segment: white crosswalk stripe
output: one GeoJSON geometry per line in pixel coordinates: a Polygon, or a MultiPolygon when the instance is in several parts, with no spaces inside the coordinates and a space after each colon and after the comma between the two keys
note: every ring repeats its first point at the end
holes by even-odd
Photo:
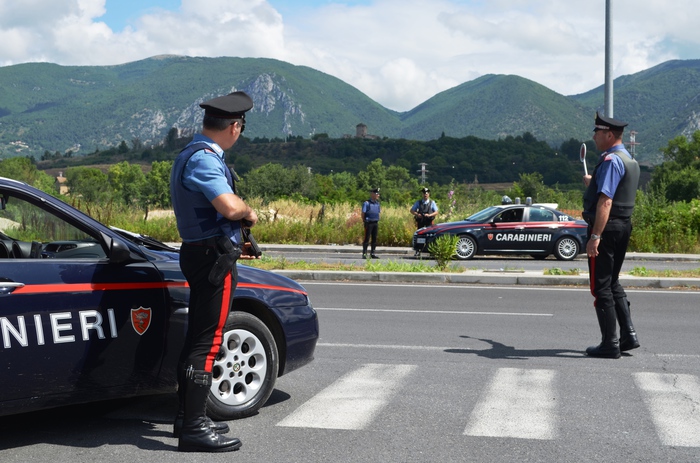
{"type": "Polygon", "coordinates": [[[644,392],[644,399],[651,413],[661,441],[667,446],[692,447],[700,447],[700,382],[696,376],[684,374],[667,374],[643,372],[633,374],[637,386],[644,392]]]}
{"type": "Polygon", "coordinates": [[[501,368],[496,373],[484,397],[476,406],[471,415],[469,424],[464,432],[465,435],[476,436],[504,437],[534,439],[554,439],[556,435],[556,415],[554,387],[555,372],[551,370],[533,370],[510,368],[501,368]]]}
{"type": "Polygon", "coordinates": [[[365,428],[391,399],[399,388],[403,379],[413,371],[416,367],[412,365],[391,365],[369,364],[347,374],[312,398],[285,419],[278,423],[278,426],[357,430],[365,428]]]}
{"type": "MultiPolygon", "coordinates": [[[[489,437],[544,440],[554,440],[560,435],[559,405],[564,405],[567,398],[558,396],[557,383],[557,371],[548,369],[498,368],[493,375],[466,418],[463,435],[489,437]]],[[[418,367],[414,365],[369,364],[349,372],[314,396],[276,425],[286,427],[317,428],[347,430],[360,430],[369,428],[372,423],[395,397],[400,389],[411,381],[409,377],[418,367]]],[[[661,444],[673,447],[700,447],[700,380],[697,375],[639,372],[631,374],[652,419],[661,444]]]]}

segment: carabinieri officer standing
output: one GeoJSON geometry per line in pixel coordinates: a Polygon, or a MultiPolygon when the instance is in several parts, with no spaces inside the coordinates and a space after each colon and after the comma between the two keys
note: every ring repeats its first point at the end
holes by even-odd
{"type": "Polygon", "coordinates": [[[583,200],[583,217],[589,225],[588,230],[589,237],[586,248],[588,259],[591,291],[595,299],[594,304],[602,336],[601,344],[586,349],[587,355],[594,357],[619,358],[622,352],[640,347],[631,318],[630,307],[626,293],[619,281],[619,274],[624,261],[632,229],[631,219],[634,207],[640,172],[639,165],[624,147],[622,136],[626,123],[596,114],[593,139],[598,150],[603,151],[591,176],[584,176],[584,182],[587,187],[583,200]],[[617,322],[620,326],[620,338],[617,337],[617,322]]]}
{"type": "Polygon", "coordinates": [[[380,258],[375,254],[378,229],[378,223],[380,219],[381,207],[379,201],[380,188],[375,188],[370,190],[370,198],[363,203],[361,216],[364,226],[363,251],[362,256],[363,260],[367,258],[367,249],[371,238],[371,250],[370,257],[376,259],[380,258]]]}
{"type": "Polygon", "coordinates": [[[220,435],[229,431],[228,424],[214,422],[206,416],[206,403],[211,389],[213,365],[221,346],[223,329],[232,307],[233,295],[237,282],[236,260],[240,255],[240,222],[244,219],[249,227],[257,223],[257,214],[234,193],[232,175],[225,162],[224,151],[234,145],[245,128],[245,113],[253,107],[253,100],[243,92],[235,92],[199,104],[205,111],[202,130],[175,159],[171,174],[171,195],[179,233],[183,241],[180,253],[180,266],[190,287],[188,330],[178,366],[178,396],[181,404],[174,425],[174,436],[179,437],[178,450],[188,452],[224,452],[236,450],[241,447],[241,440],[220,435]]]}

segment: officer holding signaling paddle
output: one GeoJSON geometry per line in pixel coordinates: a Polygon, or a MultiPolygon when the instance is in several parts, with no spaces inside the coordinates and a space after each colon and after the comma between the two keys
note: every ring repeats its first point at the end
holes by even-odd
{"type": "Polygon", "coordinates": [[[583,198],[583,217],[588,224],[588,240],[586,248],[588,259],[591,291],[595,299],[594,304],[602,336],[601,344],[586,349],[587,355],[594,357],[619,358],[622,352],[639,347],[637,335],[631,320],[630,307],[626,294],[619,281],[619,274],[624,261],[632,229],[631,217],[633,212],[640,171],[639,165],[625,148],[622,141],[623,130],[627,123],[596,114],[593,138],[597,149],[602,152],[591,175],[584,175],[584,183],[587,187],[583,198]],[[617,322],[620,326],[620,337],[617,336],[617,322]]]}

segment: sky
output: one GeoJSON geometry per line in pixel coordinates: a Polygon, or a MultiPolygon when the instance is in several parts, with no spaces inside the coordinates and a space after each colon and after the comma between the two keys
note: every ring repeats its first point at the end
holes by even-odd
{"type": "MultiPolygon", "coordinates": [[[[0,0],[0,67],[29,62],[49,62],[64,65],[116,65],[164,54],[216,57],[222,56],[272,58],[313,68],[344,80],[387,108],[406,112],[438,93],[487,74],[511,74],[530,79],[564,95],[579,94],[605,84],[605,0],[191,0],[0,0]]],[[[700,31],[695,14],[698,0],[674,0],[672,9],[667,0],[612,0],[612,77],[635,73],[672,59],[700,59],[700,31]]]]}

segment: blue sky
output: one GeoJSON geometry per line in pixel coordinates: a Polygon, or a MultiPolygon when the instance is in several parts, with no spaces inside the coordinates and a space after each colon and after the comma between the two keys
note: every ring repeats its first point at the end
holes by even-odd
{"type": "MultiPolygon", "coordinates": [[[[65,65],[108,65],[121,64],[163,54],[194,56],[231,56],[272,58],[317,69],[347,82],[389,109],[408,111],[437,93],[488,74],[514,74],[537,82],[563,95],[582,93],[604,84],[605,0],[209,0],[0,0],[0,67],[29,62],[50,62],[65,65]]],[[[691,12],[697,10],[697,0],[674,0],[672,9],[666,0],[613,0],[613,73],[615,77],[638,72],[671,59],[700,59],[700,28],[691,12]]]]}
{"type": "MultiPolygon", "coordinates": [[[[156,8],[173,11],[177,11],[181,4],[181,0],[106,0],[106,13],[98,19],[103,21],[115,31],[119,31],[144,14],[149,12],[156,8]]],[[[282,14],[295,15],[300,10],[307,10],[334,3],[339,3],[328,0],[276,0],[267,2],[282,14]]],[[[345,0],[340,3],[351,5],[366,5],[371,4],[371,0],[345,0]]]]}

